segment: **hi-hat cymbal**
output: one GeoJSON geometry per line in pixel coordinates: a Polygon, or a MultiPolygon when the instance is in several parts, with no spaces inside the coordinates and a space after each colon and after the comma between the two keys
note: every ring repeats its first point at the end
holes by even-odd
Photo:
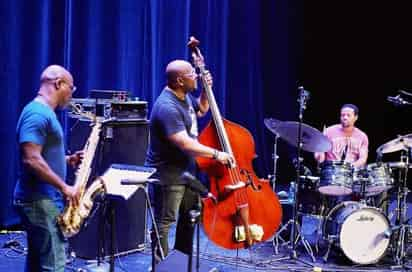
{"type": "MultiPolygon", "coordinates": [[[[306,151],[313,152],[326,152],[330,150],[332,145],[328,138],[324,135],[318,130],[306,124],[302,124],[301,131],[301,136],[302,144],[301,148],[306,151]]],[[[279,123],[276,127],[276,133],[284,140],[288,143],[296,147],[298,138],[298,129],[299,123],[292,121],[287,121],[279,123]]]]}
{"type": "Polygon", "coordinates": [[[279,120],[274,118],[265,118],[264,121],[265,126],[273,133],[276,135],[278,135],[277,130],[276,130],[278,126],[283,122],[279,120]]]}
{"type": "Polygon", "coordinates": [[[398,151],[403,150],[407,150],[407,149],[412,147],[412,134],[407,134],[409,135],[401,136],[397,136],[399,137],[386,143],[377,148],[376,152],[380,154],[389,153],[398,151]]]}

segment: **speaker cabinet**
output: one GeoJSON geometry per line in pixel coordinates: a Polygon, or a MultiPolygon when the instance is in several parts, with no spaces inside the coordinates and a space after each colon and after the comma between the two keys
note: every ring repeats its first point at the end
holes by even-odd
{"type": "MultiPolygon", "coordinates": [[[[88,259],[95,259],[98,255],[98,250],[103,248],[105,257],[110,255],[110,247],[112,242],[117,255],[143,250],[145,246],[146,230],[146,206],[145,191],[148,188],[141,188],[127,200],[120,198],[107,198],[106,201],[98,200],[95,201],[93,211],[79,233],[69,240],[70,248],[75,252],[77,256],[88,259]],[[112,241],[111,227],[108,221],[110,208],[113,208],[115,221],[114,236],[115,239],[112,241]]],[[[102,131],[99,146],[94,159],[92,173],[89,182],[93,181],[93,176],[102,175],[111,164],[118,163],[122,164],[143,165],[148,144],[148,121],[117,121],[105,123],[102,127],[102,131]]],[[[69,120],[70,128],[70,133],[68,145],[71,151],[81,150],[86,142],[91,131],[91,125],[90,121],[73,118],[69,120]]],[[[69,172],[69,178],[74,179],[74,174],[69,172]]]]}
{"type": "MultiPolygon", "coordinates": [[[[142,121],[114,121],[105,123],[102,127],[102,131],[98,150],[96,152],[94,166],[92,175],[101,174],[113,163],[139,165],[143,165],[145,160],[149,131],[148,121],[142,121]]],[[[91,121],[74,118],[69,118],[69,135],[68,146],[70,151],[73,152],[83,149],[91,131],[91,121]]]]}

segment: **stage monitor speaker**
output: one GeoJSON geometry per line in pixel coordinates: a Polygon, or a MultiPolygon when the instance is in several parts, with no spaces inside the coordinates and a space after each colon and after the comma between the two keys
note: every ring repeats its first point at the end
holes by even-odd
{"type": "Polygon", "coordinates": [[[127,200],[119,199],[112,199],[106,200],[106,208],[102,200],[95,201],[94,205],[93,212],[86,221],[79,233],[73,237],[69,239],[71,250],[75,252],[76,256],[87,259],[96,259],[98,255],[110,256],[111,243],[113,243],[115,255],[121,255],[137,251],[141,251],[145,249],[147,219],[146,214],[146,202],[144,189],[140,189],[127,200]],[[111,227],[108,221],[109,215],[109,209],[111,205],[114,210],[114,225],[115,240],[111,241],[111,227]]]}
{"type": "MultiPolygon", "coordinates": [[[[103,124],[99,147],[96,152],[94,166],[92,172],[91,177],[101,175],[110,165],[115,163],[137,165],[143,165],[147,148],[149,131],[147,121],[119,121],[103,124]]],[[[144,250],[146,238],[146,208],[145,195],[143,189],[140,189],[132,196],[128,200],[120,199],[110,199],[109,204],[114,208],[115,218],[115,242],[114,240],[115,251],[117,255],[135,251],[144,250]]],[[[95,201],[95,211],[87,220],[87,226],[83,227],[78,234],[69,240],[70,247],[75,252],[77,256],[88,259],[95,259],[98,255],[98,249],[104,245],[104,252],[107,257],[110,253],[110,239],[111,235],[109,225],[101,229],[104,231],[99,233],[99,227],[102,223],[101,218],[101,207],[96,207],[101,205],[101,201],[95,201]]],[[[91,130],[90,121],[74,118],[70,118],[69,123],[70,125],[69,148],[72,152],[82,149],[88,138],[91,130]]],[[[72,172],[72,179],[75,177],[72,172]]]]}
{"type": "MultiPolygon", "coordinates": [[[[187,271],[188,262],[189,256],[177,250],[173,250],[163,261],[156,265],[155,271],[158,272],[183,271],[187,271]]],[[[211,268],[208,266],[200,262],[199,265],[199,272],[217,272],[220,271],[216,268],[211,268]]],[[[196,258],[197,257],[193,256],[192,263],[192,270],[190,271],[197,271],[196,268],[196,258]]]]}

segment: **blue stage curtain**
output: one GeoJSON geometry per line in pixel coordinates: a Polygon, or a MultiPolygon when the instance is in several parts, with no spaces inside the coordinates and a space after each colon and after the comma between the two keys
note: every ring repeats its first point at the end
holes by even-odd
{"type": "MultiPolygon", "coordinates": [[[[0,129],[2,157],[0,167],[2,175],[2,189],[0,193],[0,225],[6,226],[19,222],[11,206],[11,198],[17,174],[17,165],[15,128],[18,116],[24,105],[36,95],[39,85],[39,75],[48,64],[59,64],[68,68],[73,74],[78,91],[73,96],[86,97],[90,89],[126,90],[143,100],[148,101],[151,106],[165,84],[164,69],[167,62],[178,58],[189,59],[190,55],[186,45],[190,36],[194,34],[201,42],[200,46],[214,78],[214,89],[221,112],[226,118],[247,127],[255,137],[260,162],[258,173],[267,174],[271,169],[271,149],[266,143],[272,137],[263,126],[263,118],[280,114],[283,119],[293,119],[293,93],[296,88],[296,71],[294,66],[288,66],[289,61],[294,61],[299,47],[293,43],[301,21],[298,15],[302,5],[299,1],[256,1],[242,0],[238,1],[220,0],[197,1],[185,0],[122,0],[116,1],[82,0],[35,0],[31,1],[16,0],[0,2],[0,57],[1,61],[0,80],[2,95],[0,110],[1,125],[0,129]]],[[[65,112],[60,112],[63,127],[68,131],[65,112]]]]}

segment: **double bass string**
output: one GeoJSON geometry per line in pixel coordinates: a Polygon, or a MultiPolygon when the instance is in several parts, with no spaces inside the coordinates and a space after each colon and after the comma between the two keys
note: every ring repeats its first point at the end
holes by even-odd
{"type": "MultiPolygon", "coordinates": [[[[217,108],[214,97],[210,97],[214,94],[212,92],[209,88],[206,92],[207,97],[211,107],[212,115],[215,124],[221,124],[221,126],[215,126],[221,147],[223,151],[227,152],[231,149],[225,144],[230,144],[226,141],[223,130],[222,132],[223,126],[223,122],[220,113],[217,108]]],[[[241,177],[239,169],[237,166],[233,168],[229,165],[227,168],[229,173],[230,179],[232,185],[236,185],[240,180],[241,182],[241,177]]],[[[237,207],[244,205],[248,202],[247,195],[245,193],[239,195],[239,190],[243,190],[241,191],[244,192],[244,187],[239,189],[235,189],[235,201],[237,207]]],[[[204,67],[199,67],[201,72],[201,76],[205,73],[204,67]]],[[[202,78],[202,82],[206,90],[207,85],[203,77],[202,78]]],[[[237,165],[235,160],[233,163],[237,165]]],[[[231,154],[232,156],[235,154],[231,154]]]]}
{"type": "MultiPolygon", "coordinates": [[[[233,156],[235,155],[231,152],[230,144],[225,136],[224,127],[221,115],[218,109],[214,95],[211,89],[207,84],[203,76],[206,72],[204,63],[203,58],[200,53],[198,48],[196,46],[196,51],[193,52],[193,58],[199,57],[198,58],[203,61],[194,61],[200,72],[203,86],[206,92],[207,97],[209,102],[212,113],[212,117],[214,120],[215,126],[219,140],[222,150],[229,153],[233,156]]],[[[239,207],[244,206],[248,204],[248,198],[246,192],[246,183],[244,188],[239,188],[234,190],[236,206],[239,207]]],[[[241,174],[234,157],[233,158],[233,162],[237,167],[232,168],[230,164],[227,168],[229,173],[231,184],[234,185],[238,184],[241,180],[241,174]]]]}

